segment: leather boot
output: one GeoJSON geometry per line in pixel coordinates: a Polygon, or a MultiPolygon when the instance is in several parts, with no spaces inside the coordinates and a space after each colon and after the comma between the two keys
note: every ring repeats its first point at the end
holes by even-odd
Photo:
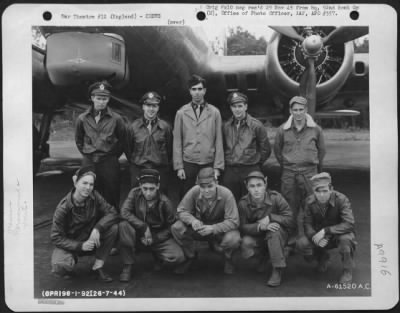
{"type": "Polygon", "coordinates": [[[193,261],[193,258],[187,258],[185,261],[179,264],[177,264],[174,270],[174,273],[178,275],[182,275],[186,273],[189,269],[193,261]]]}
{"type": "Polygon", "coordinates": [[[95,269],[96,278],[103,282],[111,282],[114,280],[102,269],[104,268],[100,268],[96,270],[95,269]]]}
{"type": "Polygon", "coordinates": [[[233,274],[235,270],[235,266],[234,266],[232,258],[225,258],[224,269],[224,273],[229,275],[233,274]]]}
{"type": "Polygon", "coordinates": [[[341,284],[351,283],[352,281],[352,269],[344,269],[339,281],[340,285],[341,284]]]}
{"type": "Polygon", "coordinates": [[[281,280],[282,276],[283,268],[276,268],[274,267],[272,271],[270,279],[268,280],[267,285],[271,287],[276,287],[280,285],[281,284],[281,280]]]}
{"type": "Polygon", "coordinates": [[[329,253],[326,252],[320,256],[317,268],[317,271],[320,273],[325,273],[327,270],[328,269],[330,256],[329,253]]]}
{"type": "Polygon", "coordinates": [[[131,279],[132,264],[124,264],[123,267],[122,271],[120,275],[119,280],[122,282],[129,282],[131,279]]]}

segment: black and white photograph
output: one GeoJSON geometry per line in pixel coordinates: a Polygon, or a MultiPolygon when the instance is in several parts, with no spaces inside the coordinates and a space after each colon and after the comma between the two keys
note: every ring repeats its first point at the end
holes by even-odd
{"type": "MultiPolygon", "coordinates": [[[[14,161],[9,154],[5,156],[5,185],[4,222],[6,267],[11,254],[23,258],[6,273],[6,298],[25,297],[36,302],[36,310],[77,308],[75,301],[92,301],[87,310],[133,310],[127,304],[143,299],[137,310],[196,309],[189,303],[198,303],[196,310],[223,309],[298,309],[323,308],[332,301],[335,309],[362,308],[378,293],[380,279],[392,287],[386,296],[396,303],[397,277],[397,241],[387,241],[397,230],[397,191],[388,198],[386,184],[396,182],[389,190],[397,190],[396,172],[397,152],[387,148],[394,143],[387,135],[396,131],[395,80],[372,75],[377,68],[376,35],[380,25],[363,22],[364,13],[370,15],[374,8],[314,6],[221,5],[181,5],[175,10],[161,6],[100,9],[54,8],[27,22],[30,33],[24,32],[23,40],[30,39],[29,51],[24,54],[24,73],[12,71],[14,82],[5,87],[4,100],[15,90],[19,79],[25,87],[18,91],[29,116],[11,122],[19,114],[14,105],[5,129],[5,150],[18,124],[24,123],[22,149],[14,161]],[[391,114],[387,123],[375,114],[379,104],[391,114]],[[296,307],[295,302],[306,303],[309,298],[316,299],[317,306],[296,307]],[[27,294],[14,294],[21,280],[27,294]],[[386,105],[380,95],[385,84],[388,88],[386,105]],[[18,266],[24,259],[29,263],[19,274],[18,266]],[[16,166],[22,157],[29,165],[16,166]],[[336,21],[330,11],[341,16],[336,21]]],[[[383,68],[395,62],[394,49],[383,68]]]]}

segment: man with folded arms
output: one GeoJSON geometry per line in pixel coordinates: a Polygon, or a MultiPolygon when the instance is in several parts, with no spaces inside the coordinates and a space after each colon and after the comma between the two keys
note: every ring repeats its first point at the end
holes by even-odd
{"type": "Polygon", "coordinates": [[[308,261],[318,260],[317,272],[323,273],[327,271],[330,257],[328,250],[338,247],[343,266],[343,271],[339,281],[341,283],[351,283],[354,264],[354,253],[356,245],[354,230],[354,218],[350,202],[346,196],[339,192],[333,189],[331,177],[329,173],[323,172],[312,177],[311,180],[314,193],[306,199],[304,213],[305,211],[304,223],[305,235],[297,240],[297,249],[304,254],[304,258],[308,261]]]}
{"type": "Polygon", "coordinates": [[[260,171],[255,171],[248,174],[245,181],[246,186],[248,190],[248,194],[242,197],[238,203],[238,207],[240,216],[240,229],[242,237],[241,249],[242,257],[246,259],[255,256],[260,257],[260,263],[257,271],[261,272],[265,270],[266,255],[269,254],[272,265],[272,273],[267,283],[268,286],[273,287],[279,286],[281,283],[282,272],[286,267],[286,258],[284,250],[289,234],[294,228],[294,220],[291,209],[282,195],[275,191],[267,190],[267,179],[260,171]]]}
{"type": "Polygon", "coordinates": [[[234,197],[230,190],[225,187],[218,185],[214,173],[214,169],[209,166],[200,170],[197,179],[197,185],[191,188],[179,204],[177,210],[178,221],[172,227],[172,233],[177,242],[182,248],[187,259],[184,263],[177,267],[175,273],[182,274],[187,271],[196,255],[195,246],[195,240],[207,241],[212,249],[223,254],[225,262],[224,267],[224,272],[231,275],[234,271],[234,266],[232,260],[233,251],[240,247],[240,235],[238,230],[239,218],[237,207],[234,197]]]}

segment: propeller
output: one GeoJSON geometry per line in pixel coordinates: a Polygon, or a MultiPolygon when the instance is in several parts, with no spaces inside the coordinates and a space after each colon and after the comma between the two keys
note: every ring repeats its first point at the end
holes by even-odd
{"type": "Polygon", "coordinates": [[[357,27],[341,26],[343,27],[339,27],[334,30],[327,36],[322,39],[324,44],[324,45],[343,44],[347,42],[368,34],[368,27],[357,27]]]}
{"type": "Polygon", "coordinates": [[[297,31],[293,28],[295,27],[287,26],[271,26],[269,27],[281,34],[291,38],[302,42],[304,39],[304,37],[303,37],[297,33],[297,31]]]}
{"type": "Polygon", "coordinates": [[[305,97],[308,101],[308,113],[313,116],[316,110],[316,88],[317,84],[316,80],[315,63],[315,59],[320,53],[324,46],[339,44],[342,44],[368,34],[368,27],[339,27],[334,30],[327,36],[323,38],[317,34],[312,34],[304,38],[304,37],[297,33],[296,28],[289,26],[274,26],[270,27],[281,34],[293,39],[301,42],[302,51],[306,60],[305,70],[300,78],[299,85],[299,91],[301,96],[305,97]]]}

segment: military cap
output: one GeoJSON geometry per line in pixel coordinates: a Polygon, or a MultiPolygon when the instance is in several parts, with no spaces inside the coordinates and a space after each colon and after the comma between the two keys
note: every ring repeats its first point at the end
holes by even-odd
{"type": "Polygon", "coordinates": [[[253,171],[251,172],[247,175],[245,179],[245,183],[247,183],[250,178],[259,178],[263,180],[264,180],[265,184],[267,181],[267,177],[266,177],[259,171],[253,171]]]}
{"type": "Polygon", "coordinates": [[[107,81],[103,81],[99,82],[96,82],[89,86],[88,92],[90,96],[93,95],[99,95],[110,96],[112,87],[107,81]]]}
{"type": "Polygon", "coordinates": [[[321,173],[314,175],[310,180],[312,184],[313,189],[315,190],[320,187],[322,187],[329,186],[331,183],[331,177],[329,173],[325,172],[321,172],[321,173]]]}
{"type": "Polygon", "coordinates": [[[80,168],[75,172],[74,176],[76,176],[76,179],[77,181],[84,176],[89,175],[93,176],[94,179],[96,179],[96,176],[94,167],[92,165],[88,165],[80,168]]]}
{"type": "Polygon", "coordinates": [[[154,169],[142,169],[139,174],[139,178],[138,176],[137,178],[140,184],[148,183],[152,183],[157,184],[160,182],[160,174],[158,170],[154,169]]]}
{"type": "Polygon", "coordinates": [[[159,105],[161,101],[161,96],[157,93],[153,91],[152,91],[145,93],[140,100],[140,102],[142,105],[145,104],[150,104],[159,105]]]}
{"type": "Polygon", "coordinates": [[[197,184],[204,184],[209,183],[215,181],[214,169],[210,167],[205,167],[200,170],[197,177],[197,184]]]}
{"type": "Polygon", "coordinates": [[[228,95],[227,101],[229,105],[232,105],[236,103],[242,102],[247,104],[248,100],[248,98],[245,94],[238,92],[233,92],[228,95]]]}
{"type": "Polygon", "coordinates": [[[303,105],[307,105],[307,99],[301,96],[294,96],[289,102],[290,107],[296,103],[303,105]]]}

